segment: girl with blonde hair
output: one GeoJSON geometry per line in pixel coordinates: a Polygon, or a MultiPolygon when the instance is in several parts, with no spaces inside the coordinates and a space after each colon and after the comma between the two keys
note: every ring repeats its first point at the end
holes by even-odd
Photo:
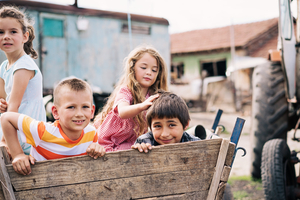
{"type": "Polygon", "coordinates": [[[125,60],[125,72],[116,86],[115,89],[109,97],[107,102],[102,111],[95,118],[94,123],[99,137],[98,141],[100,145],[104,146],[107,152],[111,151],[124,150],[131,148],[138,136],[144,134],[147,130],[147,123],[145,117],[147,109],[158,96],[159,95],[153,95],[156,90],[160,89],[167,90],[167,67],[165,62],[157,50],[149,46],[139,46],[129,53],[128,57],[125,60]]]}

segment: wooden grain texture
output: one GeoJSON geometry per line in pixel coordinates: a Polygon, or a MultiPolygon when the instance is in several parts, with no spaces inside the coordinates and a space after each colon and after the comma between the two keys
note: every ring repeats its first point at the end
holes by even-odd
{"type": "Polygon", "coordinates": [[[115,200],[138,199],[159,196],[178,195],[186,193],[198,192],[198,197],[205,197],[196,199],[206,199],[207,194],[210,182],[213,175],[213,170],[206,170],[198,169],[196,170],[182,171],[165,173],[125,178],[115,179],[79,184],[31,190],[15,192],[17,199],[27,199],[25,200],[36,199],[94,199],[115,200]]]}
{"type": "Polygon", "coordinates": [[[224,182],[220,182],[218,189],[217,194],[215,198],[215,200],[222,200],[224,193],[224,192],[226,188],[226,183],[224,182]]]}
{"type": "Polygon", "coordinates": [[[4,199],[14,200],[15,198],[15,197],[11,183],[9,175],[7,171],[7,169],[4,160],[5,159],[1,149],[0,150],[0,182],[2,190],[3,196],[6,198],[4,199]]]}
{"type": "Polygon", "coordinates": [[[11,162],[9,154],[7,152],[6,148],[3,146],[0,147],[0,148],[2,152],[4,159],[5,164],[8,165],[6,164],[11,164],[11,162]]]}
{"type": "Polygon", "coordinates": [[[231,166],[232,161],[235,150],[236,145],[234,143],[230,142],[229,144],[229,148],[228,149],[226,158],[225,163],[226,166],[231,166]]]}
{"type": "Polygon", "coordinates": [[[188,193],[177,195],[172,195],[164,196],[149,198],[143,198],[139,200],[201,200],[206,198],[208,191],[198,191],[196,192],[188,193]]]}
{"type": "Polygon", "coordinates": [[[215,198],[218,188],[220,181],[221,176],[225,162],[226,156],[227,156],[227,152],[229,145],[229,140],[225,139],[223,139],[222,142],[220,149],[220,154],[219,152],[217,163],[215,169],[214,175],[212,181],[210,185],[209,191],[207,199],[210,200],[216,199],[215,198]]]}
{"type": "Polygon", "coordinates": [[[228,166],[224,166],[221,176],[220,181],[225,182],[229,181],[228,180],[231,169],[232,168],[228,166]]]}
{"type": "Polygon", "coordinates": [[[11,181],[16,191],[39,188],[45,188],[63,185],[75,184],[89,182],[107,180],[153,174],[199,169],[213,169],[216,165],[218,155],[222,139],[217,139],[207,140],[169,145],[154,147],[152,151],[147,154],[138,152],[137,150],[131,150],[107,153],[104,158],[102,158],[95,160],[87,156],[75,157],[71,158],[38,162],[32,167],[32,173],[27,176],[20,175],[15,173],[11,165],[7,166],[11,181]]]}

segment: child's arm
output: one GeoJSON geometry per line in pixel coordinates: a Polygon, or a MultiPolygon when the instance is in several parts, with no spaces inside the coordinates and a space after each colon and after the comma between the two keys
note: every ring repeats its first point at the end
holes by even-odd
{"type": "Polygon", "coordinates": [[[104,156],[106,152],[103,146],[99,145],[97,142],[95,143],[90,144],[86,151],[88,156],[95,158],[93,159],[98,159],[96,158],[104,156]]]}
{"type": "Polygon", "coordinates": [[[2,113],[6,112],[7,108],[7,102],[5,100],[6,96],[5,89],[5,83],[3,79],[1,77],[0,79],[0,113],[2,113]]]}
{"type": "Polygon", "coordinates": [[[30,163],[34,165],[34,158],[30,156],[28,156],[24,154],[22,149],[18,140],[17,132],[18,128],[18,119],[20,115],[19,113],[11,112],[7,112],[1,115],[1,123],[3,131],[3,134],[13,160],[12,163],[13,167],[16,172],[20,174],[27,175],[31,173],[30,163]]]}
{"type": "Polygon", "coordinates": [[[152,147],[150,143],[143,143],[139,144],[141,143],[137,143],[131,146],[132,149],[137,149],[138,151],[147,153],[149,149],[150,150],[152,149],[152,147]]]}
{"type": "Polygon", "coordinates": [[[34,70],[20,69],[16,71],[15,72],[13,76],[13,83],[12,88],[11,95],[9,99],[8,104],[7,111],[16,112],[18,112],[18,110],[21,104],[22,99],[28,84],[30,79],[34,77],[34,70]]]}
{"type": "Polygon", "coordinates": [[[118,111],[119,115],[122,119],[126,119],[135,117],[137,115],[141,112],[147,109],[151,106],[153,101],[160,96],[158,95],[160,94],[156,94],[151,96],[143,102],[138,104],[130,105],[126,102],[121,102],[118,106],[118,111]]]}

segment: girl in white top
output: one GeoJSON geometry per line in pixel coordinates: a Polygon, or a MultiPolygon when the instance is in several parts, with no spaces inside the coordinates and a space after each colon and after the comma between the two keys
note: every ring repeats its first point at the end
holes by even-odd
{"type": "MultiPolygon", "coordinates": [[[[28,21],[25,15],[15,7],[5,6],[0,9],[0,48],[5,54],[7,58],[0,66],[0,113],[3,113],[7,111],[18,112],[29,116],[34,119],[41,121],[46,121],[46,116],[42,96],[42,75],[38,67],[35,63],[32,58],[37,58],[37,54],[33,47],[33,39],[35,38],[33,26],[28,21]]],[[[31,146],[25,143],[22,143],[19,135],[19,140],[25,154],[29,154],[31,146]]],[[[2,128],[0,127],[1,146],[2,145],[6,146],[5,139],[2,132],[2,128]]]]}

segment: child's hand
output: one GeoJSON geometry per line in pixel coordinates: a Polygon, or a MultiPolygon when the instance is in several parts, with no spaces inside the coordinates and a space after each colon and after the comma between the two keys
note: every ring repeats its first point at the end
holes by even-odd
{"type": "Polygon", "coordinates": [[[7,105],[8,105],[6,101],[2,98],[0,100],[0,113],[3,113],[7,111],[7,105]]]}
{"type": "Polygon", "coordinates": [[[13,167],[16,172],[23,175],[29,175],[31,172],[30,162],[33,165],[35,163],[35,159],[31,156],[30,156],[23,154],[17,154],[19,155],[15,156],[12,162],[13,167]]]}
{"type": "Polygon", "coordinates": [[[138,143],[131,146],[132,149],[137,149],[138,151],[147,153],[149,149],[150,151],[152,148],[151,144],[147,143],[142,143],[140,144],[138,143]]]}
{"type": "Polygon", "coordinates": [[[97,143],[94,143],[90,144],[86,151],[88,156],[95,158],[93,159],[98,159],[96,158],[100,157],[104,156],[106,152],[103,146],[102,146],[97,143]]]}
{"type": "Polygon", "coordinates": [[[153,101],[159,97],[159,94],[156,94],[151,96],[143,102],[142,101],[141,106],[142,110],[146,110],[151,106],[153,101]]]}

